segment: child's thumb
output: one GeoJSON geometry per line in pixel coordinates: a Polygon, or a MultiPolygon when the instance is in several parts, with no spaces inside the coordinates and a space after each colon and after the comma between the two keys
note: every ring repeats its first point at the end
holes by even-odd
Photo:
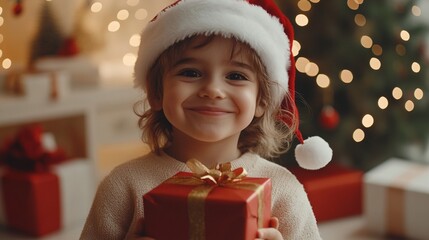
{"type": "Polygon", "coordinates": [[[279,225],[279,221],[277,217],[273,217],[270,219],[269,226],[273,228],[278,229],[279,225]]]}

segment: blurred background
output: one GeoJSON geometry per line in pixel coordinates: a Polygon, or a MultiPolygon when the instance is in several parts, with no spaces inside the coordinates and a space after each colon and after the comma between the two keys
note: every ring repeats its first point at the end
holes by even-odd
{"type": "MultiPolygon", "coordinates": [[[[279,5],[295,26],[294,54],[296,58],[298,103],[300,108],[302,130],[305,136],[321,135],[333,146],[334,159],[366,170],[393,156],[401,157],[417,161],[429,161],[428,139],[429,117],[427,92],[429,81],[427,66],[429,53],[428,14],[423,14],[429,7],[427,1],[361,1],[357,0],[335,1],[300,0],[296,1],[278,1],[279,5]]],[[[94,94],[107,87],[114,92],[114,88],[130,88],[132,84],[132,70],[139,42],[139,33],[148,21],[161,9],[174,1],[104,0],[77,0],[73,1],[57,0],[10,0],[1,2],[0,19],[0,100],[13,105],[12,100],[20,101],[28,95],[37,95],[37,88],[25,92],[25,85],[18,78],[27,78],[30,71],[63,70],[70,75],[66,85],[58,90],[59,100],[80,90],[94,89],[94,94]]],[[[124,142],[106,138],[116,136],[103,136],[103,129],[95,132],[96,143],[119,143],[124,142]]],[[[279,160],[285,164],[292,162],[293,154],[287,154],[279,160]]],[[[108,115],[97,118],[98,123],[109,121],[108,115]]],[[[110,127],[119,128],[126,123],[119,123],[110,127]]],[[[3,110],[1,116],[11,114],[3,110]]],[[[35,96],[31,101],[39,101],[35,96]]]]}
{"type": "MultiPolygon", "coordinates": [[[[0,148],[3,153],[10,151],[10,142],[29,127],[38,126],[51,136],[51,142],[41,144],[61,149],[69,159],[86,159],[93,167],[98,181],[116,165],[147,152],[148,148],[141,143],[136,117],[133,111],[134,103],[142,98],[142,93],[133,88],[133,68],[140,40],[139,34],[146,24],[162,9],[175,1],[169,0],[0,0],[0,148]]],[[[297,78],[296,82],[297,98],[300,111],[301,130],[305,136],[319,135],[328,141],[334,151],[334,161],[365,172],[394,156],[412,162],[429,163],[429,1],[423,0],[334,0],[277,0],[278,5],[290,19],[295,28],[295,38],[292,50],[296,60],[297,78]]],[[[275,160],[284,166],[295,165],[293,150],[275,160]]]]}

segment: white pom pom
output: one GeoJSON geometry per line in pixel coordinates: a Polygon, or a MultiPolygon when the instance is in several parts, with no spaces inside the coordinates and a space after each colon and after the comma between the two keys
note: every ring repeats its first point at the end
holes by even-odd
{"type": "Polygon", "coordinates": [[[317,136],[313,136],[305,140],[303,144],[298,145],[295,150],[295,156],[298,163],[301,168],[312,170],[316,170],[321,168],[325,166],[331,161],[332,157],[332,150],[329,146],[327,142],[321,138],[317,136]]]}

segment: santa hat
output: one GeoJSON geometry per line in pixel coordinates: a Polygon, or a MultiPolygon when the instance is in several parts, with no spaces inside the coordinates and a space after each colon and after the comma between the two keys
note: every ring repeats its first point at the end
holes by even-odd
{"type": "MultiPolygon", "coordinates": [[[[295,104],[295,63],[291,51],[294,35],[293,28],[290,22],[272,0],[182,0],[176,2],[159,13],[146,27],[141,36],[141,41],[135,68],[135,85],[145,89],[148,71],[162,52],[172,45],[184,39],[198,34],[209,35],[215,34],[227,37],[233,37],[248,44],[258,54],[266,69],[270,80],[277,82],[280,87],[273,85],[271,92],[276,104],[298,116],[298,111],[295,104]],[[290,95],[294,103],[287,105],[284,101],[286,94],[290,95]]],[[[311,137],[304,140],[297,125],[295,134],[300,143],[295,150],[296,159],[300,166],[307,169],[318,169],[326,165],[332,159],[332,151],[327,143],[320,137],[311,137]]]]}

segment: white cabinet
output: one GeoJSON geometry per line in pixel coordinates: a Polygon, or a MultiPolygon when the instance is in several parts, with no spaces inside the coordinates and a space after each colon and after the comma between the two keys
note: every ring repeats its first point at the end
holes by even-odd
{"type": "Polygon", "coordinates": [[[143,93],[139,90],[133,88],[131,84],[113,85],[102,84],[98,87],[71,91],[67,96],[55,101],[49,100],[28,100],[24,97],[0,95],[0,143],[8,136],[12,135],[16,130],[25,125],[36,123],[41,124],[45,130],[53,133],[57,141],[58,145],[65,149],[70,157],[84,157],[95,161],[97,157],[97,149],[107,144],[111,144],[120,143],[133,140],[138,141],[140,136],[140,130],[137,124],[138,119],[133,110],[133,106],[135,102],[141,99],[143,93]]]}

